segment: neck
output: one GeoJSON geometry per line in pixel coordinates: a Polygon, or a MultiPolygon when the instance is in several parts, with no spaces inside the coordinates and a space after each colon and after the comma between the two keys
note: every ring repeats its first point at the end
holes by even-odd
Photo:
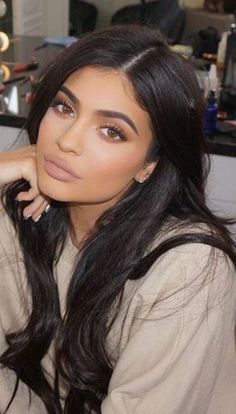
{"type": "Polygon", "coordinates": [[[114,205],[114,200],[110,200],[104,203],[91,205],[84,205],[73,203],[69,204],[69,213],[71,224],[71,237],[73,244],[78,248],[84,240],[88,237],[95,228],[96,222],[101,215],[107,210],[114,205]]]}
{"type": "Polygon", "coordinates": [[[77,247],[79,247],[82,241],[87,238],[87,237],[94,227],[97,220],[99,216],[92,208],[86,208],[86,206],[78,206],[73,204],[69,206],[69,213],[71,224],[71,236],[73,244],[77,247]]]}

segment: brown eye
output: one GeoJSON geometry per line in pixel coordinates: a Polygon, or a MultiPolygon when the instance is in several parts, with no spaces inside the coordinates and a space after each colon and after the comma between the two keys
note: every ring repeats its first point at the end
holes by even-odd
{"type": "Polygon", "coordinates": [[[56,111],[64,115],[67,115],[73,118],[75,117],[75,114],[73,109],[71,105],[64,101],[56,98],[53,102],[52,101],[51,107],[55,108],[56,111]]]}
{"type": "Polygon", "coordinates": [[[71,113],[71,109],[67,107],[64,105],[58,105],[58,110],[59,110],[64,113],[66,114],[70,114],[71,113]]]}
{"type": "Polygon", "coordinates": [[[112,140],[125,140],[125,137],[123,132],[118,127],[114,126],[103,126],[105,127],[101,127],[100,130],[106,137],[111,139],[112,140]]]}
{"type": "Polygon", "coordinates": [[[117,132],[111,129],[107,128],[107,135],[112,138],[114,138],[118,136],[117,132]]]}

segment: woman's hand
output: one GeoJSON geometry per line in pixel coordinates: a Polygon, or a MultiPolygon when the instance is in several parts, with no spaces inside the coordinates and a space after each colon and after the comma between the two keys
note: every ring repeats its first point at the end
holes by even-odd
{"type": "Polygon", "coordinates": [[[39,220],[43,212],[47,212],[50,206],[48,198],[39,191],[37,183],[37,176],[35,156],[35,145],[29,145],[10,151],[0,152],[0,185],[2,185],[10,183],[20,179],[24,179],[30,183],[30,190],[24,192],[20,192],[17,197],[17,201],[33,201],[28,206],[23,209],[23,214],[26,219],[30,217],[35,221],[39,220]]]}

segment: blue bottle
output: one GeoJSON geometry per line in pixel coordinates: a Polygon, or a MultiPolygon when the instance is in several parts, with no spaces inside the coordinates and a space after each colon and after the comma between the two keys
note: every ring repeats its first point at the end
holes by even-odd
{"type": "Polygon", "coordinates": [[[207,100],[207,105],[205,109],[204,118],[204,131],[207,136],[211,136],[214,132],[216,127],[217,116],[218,110],[218,106],[216,97],[216,93],[214,89],[212,89],[209,93],[207,100]]]}

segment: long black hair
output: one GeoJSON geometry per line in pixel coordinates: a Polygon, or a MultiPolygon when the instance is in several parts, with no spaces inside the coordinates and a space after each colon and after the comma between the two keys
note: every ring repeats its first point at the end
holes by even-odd
{"type": "Polygon", "coordinates": [[[66,203],[53,202],[48,213],[37,224],[30,220],[24,221],[22,214],[23,205],[16,204],[15,198],[18,192],[28,185],[20,180],[4,189],[3,199],[6,210],[16,228],[23,254],[29,290],[32,298],[31,311],[27,324],[21,331],[9,333],[7,339],[9,346],[0,359],[2,365],[15,371],[17,378],[23,381],[42,399],[49,414],[71,413],[101,413],[101,402],[105,398],[112,373],[112,365],[106,347],[106,339],[121,304],[124,287],[127,280],[141,278],[159,256],[177,245],[194,242],[205,243],[221,249],[236,263],[234,246],[223,220],[214,216],[206,206],[204,188],[207,171],[207,150],[202,128],[203,100],[194,71],[189,62],[172,51],[158,32],[141,26],[116,26],[109,29],[88,35],[70,47],[45,71],[38,86],[26,126],[31,143],[36,143],[40,123],[58,90],[71,73],[87,66],[114,69],[124,73],[133,85],[137,101],[150,115],[153,133],[153,141],[146,159],[159,161],[151,177],[142,184],[134,182],[117,204],[108,210],[97,220],[94,230],[82,246],[70,282],[67,294],[65,315],[61,316],[60,311],[58,290],[53,271],[63,249],[70,224],[66,203]],[[53,339],[56,347],[55,380],[53,387],[45,378],[41,362],[53,339]],[[158,235],[171,230],[171,217],[182,229],[177,237],[172,235],[150,252],[150,248],[158,235]],[[188,223],[206,223],[209,232],[185,232],[184,227],[188,223]],[[63,409],[60,400],[58,382],[61,376],[69,390],[63,409]]]}

